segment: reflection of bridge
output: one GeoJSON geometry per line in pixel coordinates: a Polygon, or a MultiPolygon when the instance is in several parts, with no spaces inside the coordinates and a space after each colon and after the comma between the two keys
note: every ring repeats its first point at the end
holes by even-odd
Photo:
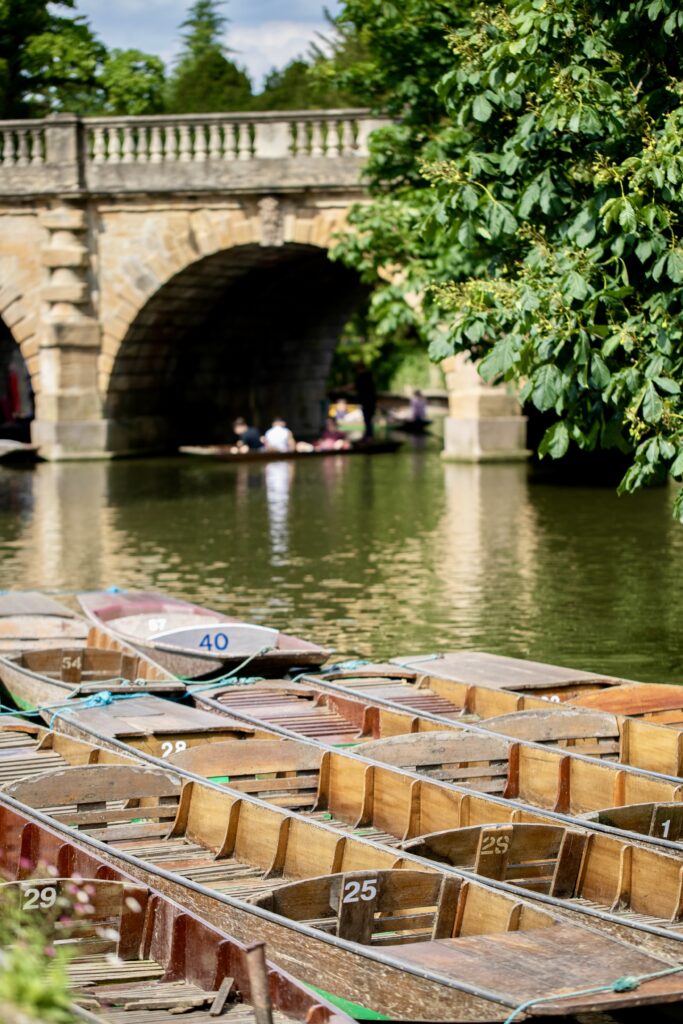
{"type": "Polygon", "coordinates": [[[363,295],[355,275],[325,258],[333,234],[343,226],[348,206],[364,195],[360,178],[369,132],[379,124],[364,111],[341,111],[134,118],[79,118],[61,114],[42,121],[0,122],[0,318],[22,351],[37,396],[33,433],[46,455],[54,457],[149,447],[191,435],[223,430],[233,414],[282,411],[300,430],[317,429],[324,383],[339,330],[363,295]]]}

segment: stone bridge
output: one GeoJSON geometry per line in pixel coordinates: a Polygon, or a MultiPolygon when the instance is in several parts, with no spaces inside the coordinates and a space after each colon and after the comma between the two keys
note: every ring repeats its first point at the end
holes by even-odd
{"type": "Polygon", "coordinates": [[[57,114],[43,121],[0,122],[0,309],[4,351],[19,345],[36,398],[32,436],[48,458],[119,453],[224,437],[234,414],[243,413],[264,421],[279,410],[301,432],[317,431],[325,380],[340,330],[364,295],[356,275],[326,258],[333,235],[343,227],[349,206],[364,196],[361,177],[369,133],[380,123],[362,110],[135,118],[85,118],[57,114]]]}

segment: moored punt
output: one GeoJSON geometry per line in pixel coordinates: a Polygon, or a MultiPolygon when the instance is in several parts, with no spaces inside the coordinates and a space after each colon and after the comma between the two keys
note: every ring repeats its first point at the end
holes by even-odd
{"type": "Polygon", "coordinates": [[[181,600],[154,593],[116,590],[80,594],[79,601],[86,614],[100,632],[102,644],[109,645],[113,639],[133,646],[173,675],[185,678],[196,678],[233,670],[248,660],[250,674],[277,676],[294,667],[318,667],[329,657],[326,650],[305,640],[262,626],[243,622],[233,617],[181,600]]]}
{"type": "Polygon", "coordinates": [[[645,684],[627,684],[596,690],[562,701],[471,683],[461,683],[428,675],[414,677],[410,670],[380,665],[360,670],[348,670],[303,677],[302,683],[339,693],[394,710],[399,716],[403,708],[403,727],[397,717],[393,728],[396,733],[408,731],[406,714],[409,709],[419,713],[410,727],[411,731],[432,729],[438,720],[445,729],[460,725],[473,725],[525,740],[564,747],[579,753],[614,760],[626,765],[672,776],[683,776],[683,721],[676,725],[674,704],[683,705],[682,688],[645,684]],[[659,706],[653,713],[637,717],[614,713],[616,706],[629,694],[635,702],[642,689],[641,707],[648,703],[659,706]]]}
{"type": "Polygon", "coordinates": [[[642,719],[664,725],[683,728],[683,687],[678,685],[643,683],[625,683],[607,692],[581,695],[571,700],[574,706],[606,711],[614,714],[642,719]]]}
{"type": "Polygon", "coordinates": [[[411,669],[418,677],[427,674],[446,680],[473,685],[479,685],[566,700],[577,694],[594,691],[621,684],[624,680],[608,675],[477,651],[453,651],[421,656],[410,656],[392,659],[389,665],[411,669]]]}
{"type": "MultiPolygon", "coordinates": [[[[582,815],[606,807],[645,803],[668,803],[683,800],[683,780],[582,754],[578,750],[511,738],[468,724],[459,724],[427,715],[417,716],[398,706],[376,704],[377,715],[369,717],[367,697],[356,713],[358,753],[373,761],[387,763],[468,789],[569,816],[582,815]],[[381,739],[371,739],[370,730],[380,734],[381,739]]],[[[194,695],[197,705],[276,730],[293,739],[314,737],[315,715],[299,716],[302,722],[283,705],[287,714],[275,718],[268,694],[281,685],[273,683],[258,698],[262,684],[258,683],[206,691],[194,695]],[[237,699],[242,692],[250,703],[248,715],[237,699]]],[[[665,836],[647,834],[648,843],[668,842],[665,836]]],[[[343,694],[350,705],[355,694],[343,694]]]]}
{"type": "Polygon", "coordinates": [[[682,965],[647,954],[631,945],[548,913],[518,897],[454,873],[437,871],[407,853],[384,849],[214,787],[180,780],[159,769],[90,766],[49,772],[15,784],[10,795],[0,794],[0,829],[12,839],[0,849],[0,866],[14,878],[42,863],[66,876],[81,844],[87,856],[94,850],[115,868],[152,887],[238,938],[265,941],[276,964],[295,964],[300,978],[393,1018],[417,1020],[504,1020],[512,1009],[536,999],[528,1015],[565,1015],[680,1002],[683,997],[682,965]],[[625,992],[615,981],[626,974],[641,978],[638,989],[625,992]],[[30,808],[57,799],[61,806],[48,817],[30,808]],[[600,985],[609,990],[592,995],[571,994],[600,985]]]}
{"type": "Polygon", "coordinates": [[[143,655],[129,648],[113,651],[96,645],[96,638],[90,636],[86,646],[38,648],[0,655],[0,680],[19,708],[29,710],[47,706],[51,707],[74,698],[87,697],[105,690],[112,694],[160,693],[168,695],[182,695],[185,690],[185,683],[173,678],[143,655]]]}
{"type": "Polygon", "coordinates": [[[88,635],[89,624],[64,605],[38,592],[14,591],[0,594],[0,651],[17,651],[40,647],[84,646],[88,635]]]}
{"type": "Polygon", "coordinates": [[[334,457],[354,455],[371,455],[395,453],[402,447],[403,441],[389,438],[352,441],[349,448],[296,450],[286,452],[261,449],[235,453],[233,445],[203,445],[181,446],[178,450],[181,454],[202,457],[239,464],[250,463],[267,463],[277,461],[308,460],[319,457],[334,457]]]}
{"type": "Polygon", "coordinates": [[[402,680],[373,692],[373,687],[349,690],[322,677],[305,677],[303,681],[267,680],[199,690],[196,697],[196,703],[235,714],[242,714],[326,743],[360,743],[410,731],[426,731],[470,724],[532,741],[560,746],[591,756],[617,760],[620,753],[620,730],[616,717],[608,714],[555,706],[536,698],[527,698],[482,688],[470,687],[460,706],[426,690],[401,692],[402,680]],[[406,706],[422,715],[409,716],[406,706]],[[535,709],[524,712],[516,710],[521,706],[535,709]]]}
{"type": "MultiPolygon", "coordinates": [[[[656,853],[609,829],[594,835],[590,823],[532,811],[510,802],[409,775],[400,769],[368,763],[345,751],[327,750],[316,744],[279,738],[232,740],[193,746],[169,755],[169,770],[219,782],[234,791],[322,822],[335,830],[392,846],[416,844],[427,830],[437,835],[480,835],[483,853],[507,854],[511,835],[522,836],[526,859],[514,843],[507,857],[485,857],[483,861],[458,865],[514,886],[523,884],[539,893],[560,913],[580,914],[610,932],[667,955],[681,956],[681,890],[683,871],[681,849],[669,844],[669,856],[656,853]],[[513,868],[531,860],[546,871],[528,879],[513,868]],[[505,837],[495,840],[498,850],[487,837],[501,825],[505,837]],[[437,831],[447,821],[450,832],[437,831]],[[538,884],[552,875],[552,884],[538,884]]],[[[10,784],[47,769],[90,764],[132,764],[142,751],[110,744],[111,750],[35,726],[16,723],[0,731],[0,782],[10,784]]],[[[679,838],[683,804],[666,805],[672,825],[671,840],[679,838]]],[[[451,863],[435,848],[433,853],[415,850],[421,856],[451,863]]]]}
{"type": "Polygon", "coordinates": [[[106,749],[110,740],[119,740],[132,749],[163,759],[198,744],[205,745],[232,738],[241,740],[249,736],[261,734],[257,726],[246,721],[215,714],[203,709],[187,707],[154,695],[142,695],[137,698],[114,703],[105,707],[74,706],[50,716],[62,733],[84,740],[106,749]]]}
{"type": "MultiPolygon", "coordinates": [[[[228,1014],[232,1024],[258,1024],[257,1010],[262,1008],[264,989],[276,1024],[303,1020],[310,1024],[351,1024],[351,1018],[282,970],[261,961],[261,949],[250,949],[158,893],[105,863],[94,850],[87,851],[65,841],[64,837],[7,806],[2,812],[10,843],[17,843],[27,828],[38,834],[36,869],[61,860],[78,879],[26,877],[25,869],[17,873],[24,879],[0,884],[0,902],[15,901],[27,917],[39,915],[42,932],[55,949],[68,949],[67,973],[73,1002],[74,1019],[111,1024],[173,1024],[180,1012],[189,1024],[207,1024],[228,1014]]],[[[11,857],[1,856],[5,871],[13,866],[11,857]]]]}

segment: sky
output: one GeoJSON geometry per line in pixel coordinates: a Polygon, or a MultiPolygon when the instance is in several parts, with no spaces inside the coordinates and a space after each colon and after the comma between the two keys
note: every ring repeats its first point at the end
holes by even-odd
{"type": "MultiPolygon", "coordinates": [[[[334,14],[341,6],[337,0],[244,0],[229,0],[224,9],[230,21],[226,34],[226,43],[233,50],[232,59],[246,67],[257,89],[262,85],[263,76],[274,67],[281,67],[307,50],[309,43],[316,38],[316,33],[325,29],[324,6],[334,14]]],[[[135,48],[158,55],[168,62],[176,55],[179,44],[179,27],[190,4],[190,0],[77,0],[77,12],[86,16],[95,31],[109,48],[135,48]]]]}

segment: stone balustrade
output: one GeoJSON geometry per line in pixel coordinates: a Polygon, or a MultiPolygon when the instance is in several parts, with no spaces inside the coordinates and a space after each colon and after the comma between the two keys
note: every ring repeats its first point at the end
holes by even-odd
{"type": "Polygon", "coordinates": [[[358,182],[360,163],[366,156],[369,132],[387,122],[371,117],[365,109],[323,111],[243,113],[141,117],[78,118],[69,114],[53,115],[43,120],[0,122],[0,195],[99,192],[125,193],[188,190],[286,190],[303,186],[344,187],[358,182]]]}

